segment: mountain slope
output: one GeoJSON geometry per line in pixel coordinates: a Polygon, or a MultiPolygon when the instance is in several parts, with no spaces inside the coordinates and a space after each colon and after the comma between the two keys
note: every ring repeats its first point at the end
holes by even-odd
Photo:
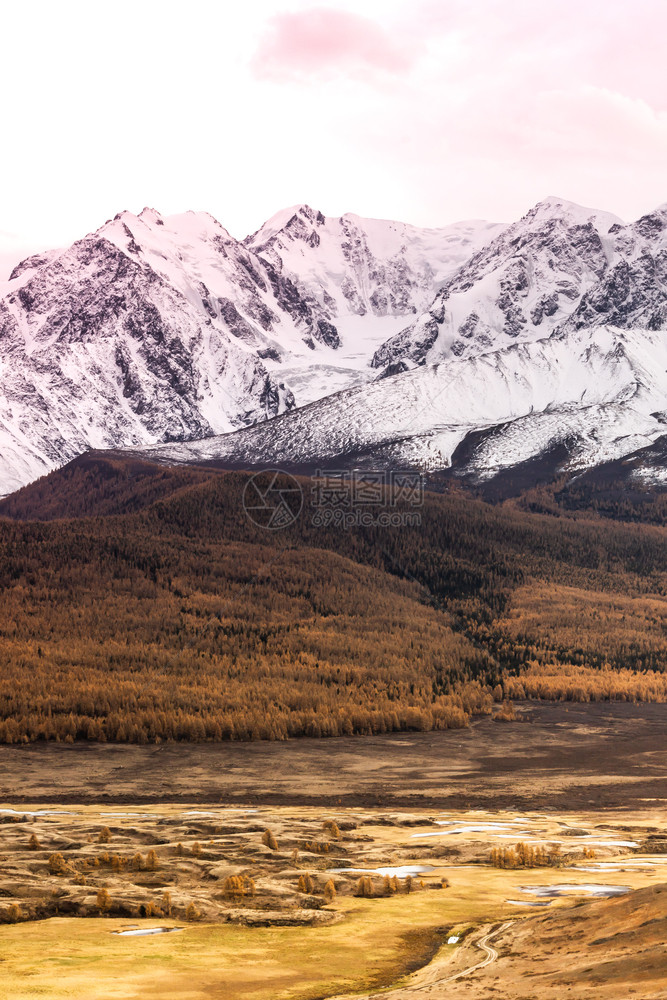
{"type": "Polygon", "coordinates": [[[664,434],[667,388],[664,331],[667,326],[667,206],[627,226],[614,217],[550,197],[508,228],[474,221],[434,230],[347,215],[335,220],[304,205],[281,212],[241,244],[206,212],[164,218],[149,208],[136,217],[124,212],[67,250],[44,253],[21,263],[0,291],[0,494],[6,494],[89,449],[136,449],[164,461],[310,465],[342,461],[456,470],[478,481],[522,465],[548,458],[552,468],[582,469],[641,453],[634,472],[662,485],[666,480],[655,442],[664,434]]]}
{"type": "Polygon", "coordinates": [[[0,303],[0,481],[3,493],[91,447],[103,448],[203,436],[272,415],[295,405],[290,390],[268,371],[261,355],[279,352],[278,334],[285,340],[312,335],[319,319],[292,288],[290,296],[273,293],[272,272],[233,239],[210,216],[193,214],[164,220],[148,209],[138,218],[125,213],[63,252],[26,261],[13,272],[0,303]]]}
{"type": "Polygon", "coordinates": [[[486,229],[485,225],[430,231],[380,222],[329,220],[305,207],[294,218],[322,229],[325,238],[307,244],[313,258],[297,280],[274,249],[289,243],[298,228],[290,216],[282,228],[265,230],[242,245],[206,212],[163,218],[151,208],[136,216],[124,212],[68,249],[38,255],[17,266],[0,293],[0,494],[9,492],[88,449],[126,447],[205,437],[266,419],[349,384],[371,380],[370,358],[401,313],[415,314],[433,296],[440,272],[451,270],[486,229]],[[380,275],[374,287],[392,300],[374,308],[389,323],[357,337],[360,305],[345,297],[362,252],[353,247],[362,246],[365,272],[380,275]],[[312,278],[326,260],[331,264],[326,286],[312,278]],[[339,318],[353,321],[342,339],[335,324],[339,318]]]}
{"type": "Polygon", "coordinates": [[[424,494],[419,524],[406,521],[403,527],[361,524],[352,531],[317,522],[306,498],[295,520],[281,531],[266,531],[247,516],[243,501],[251,478],[246,472],[162,474],[164,470],[103,458],[80,460],[22,492],[13,514],[60,519],[45,523],[0,520],[0,581],[8,626],[0,635],[0,666],[7,693],[0,701],[0,741],[98,739],[129,741],[277,738],[300,735],[370,733],[460,725],[471,712],[490,709],[492,697],[648,700],[667,699],[667,534],[652,527],[531,515],[509,507],[494,507],[458,494],[424,494]],[[71,497],[87,516],[68,520],[71,497]]]}
{"type": "Polygon", "coordinates": [[[510,226],[468,260],[442,288],[430,306],[415,322],[379,348],[372,361],[374,367],[432,362],[448,357],[469,357],[508,345],[542,339],[555,330],[577,330],[609,324],[625,328],[662,329],[667,321],[667,210],[664,206],[628,226],[615,217],[551,197],[535,206],[524,218],[510,226]]]}
{"type": "Polygon", "coordinates": [[[342,388],[367,381],[376,374],[367,368],[377,348],[428,307],[443,282],[452,276],[467,259],[504,229],[504,225],[475,221],[462,222],[438,229],[426,229],[386,220],[363,219],[353,214],[328,218],[304,204],[278,213],[243,243],[295,284],[306,298],[313,299],[328,321],[335,325],[340,339],[335,358],[296,360],[283,369],[285,379],[293,388],[300,406],[342,388]]]}
{"type": "Polygon", "coordinates": [[[623,331],[602,327],[592,332],[582,331],[506,348],[478,357],[448,360],[387,378],[368,386],[346,391],[263,424],[233,434],[196,442],[166,445],[146,452],[148,457],[170,462],[225,461],[236,463],[305,466],[319,463],[406,466],[433,469],[448,468],[457,449],[471,433],[483,431],[464,468],[484,478],[564,444],[570,468],[587,468],[646,446],[664,434],[667,417],[667,343],[661,332],[623,331]]]}

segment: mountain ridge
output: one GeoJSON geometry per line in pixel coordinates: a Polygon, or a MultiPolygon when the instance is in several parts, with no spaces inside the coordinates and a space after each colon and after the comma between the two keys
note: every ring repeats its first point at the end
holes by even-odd
{"type": "MultiPolygon", "coordinates": [[[[138,215],[123,211],[68,248],[35,255],[18,264],[0,292],[0,494],[6,494],[88,449],[145,446],[170,440],[206,437],[268,418],[348,384],[373,380],[369,357],[397,322],[390,303],[375,328],[357,344],[358,314],[349,296],[303,286],[296,276],[234,238],[207,212],[165,217],[147,207],[138,215]],[[341,340],[336,323],[353,321],[341,340]]],[[[404,266],[399,315],[416,313],[418,305],[432,294],[435,285],[406,279],[404,266]],[[412,306],[412,294],[422,295],[412,306]]],[[[343,247],[330,240],[329,251],[338,270],[336,280],[354,287],[343,247]]],[[[363,266],[381,271],[385,263],[366,252],[363,266]]],[[[443,229],[456,257],[460,256],[456,234],[443,229]]],[[[395,224],[372,222],[375,231],[395,224]]],[[[359,226],[354,240],[364,241],[359,226]]]]}
{"type": "MultiPolygon", "coordinates": [[[[419,468],[427,472],[450,467],[455,452],[472,433],[487,432],[461,471],[483,480],[515,464],[523,463],[559,443],[567,444],[571,467],[583,469],[645,447],[665,433],[664,382],[651,376],[644,335],[602,327],[593,336],[550,337],[528,344],[515,344],[476,358],[452,359],[418,367],[367,386],[345,390],[272,421],[227,436],[145,450],[148,459],[178,463],[211,461],[253,464],[253,456],[261,455],[265,464],[303,466],[320,462],[419,468]],[[467,409],[462,414],[460,400],[467,400],[467,409]]],[[[667,370],[667,345],[655,332],[648,347],[667,370]]]]}
{"type": "Polygon", "coordinates": [[[550,195],[510,226],[472,221],[432,230],[348,214],[333,219],[303,204],[282,211],[240,242],[207,212],[164,217],[149,207],[137,215],[123,211],[69,248],[35,255],[18,264],[0,291],[0,494],[7,493],[90,449],[131,450],[162,461],[198,460],[307,463],[336,460],[406,464],[432,471],[447,468],[469,434],[480,437],[461,472],[481,481],[558,446],[566,448],[563,468],[580,469],[646,449],[661,436],[667,404],[667,371],[662,333],[667,326],[667,209],[662,206],[633,223],[550,195]]]}

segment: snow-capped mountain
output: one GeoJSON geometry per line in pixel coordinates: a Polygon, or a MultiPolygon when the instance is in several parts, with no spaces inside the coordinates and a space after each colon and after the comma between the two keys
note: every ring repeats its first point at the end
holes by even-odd
{"type": "Polygon", "coordinates": [[[451,358],[338,394],[265,423],[229,435],[191,443],[167,445],[147,452],[147,457],[167,462],[198,462],[212,460],[252,465],[260,455],[263,464],[275,466],[305,466],[326,463],[328,468],[343,466],[447,469],[461,444],[474,433],[477,439],[461,469],[484,479],[563,445],[570,470],[583,469],[621,457],[651,444],[666,432],[667,420],[667,340],[662,331],[625,331],[609,327],[597,327],[507,347],[475,357],[451,358]]]}
{"type": "Polygon", "coordinates": [[[506,227],[473,220],[438,229],[423,229],[398,222],[364,219],[350,213],[334,219],[303,205],[281,211],[243,243],[275,268],[278,273],[291,281],[337,330],[337,337],[328,344],[337,350],[328,356],[320,350],[317,357],[292,356],[282,367],[282,376],[294,391],[299,406],[378,375],[368,367],[376,350],[427,308],[443,283],[473,254],[506,227]]]}
{"type": "Polygon", "coordinates": [[[439,276],[452,270],[489,228],[482,224],[425,233],[390,223],[369,223],[369,237],[361,221],[328,220],[304,206],[263,231],[268,241],[290,243],[299,219],[323,230],[325,253],[312,242],[319,266],[333,269],[327,288],[297,278],[268,245],[262,257],[252,247],[263,243],[259,233],[244,246],[205,212],[163,218],[151,208],[137,216],[124,212],[66,250],[41,254],[18,264],[0,294],[0,494],[8,492],[89,448],[127,447],[220,434],[271,417],[347,384],[374,378],[369,360],[400,311],[401,320],[423,308],[436,289],[439,276]],[[358,338],[359,298],[351,303],[339,290],[353,287],[361,245],[365,269],[379,273],[401,271],[401,282],[374,283],[396,298],[382,306],[386,325],[358,338]],[[401,266],[391,259],[401,252],[401,266]]]}
{"type": "Polygon", "coordinates": [[[548,198],[470,257],[443,286],[427,310],[416,321],[380,347],[372,360],[377,368],[433,362],[449,357],[470,357],[516,343],[537,341],[557,330],[575,330],[611,324],[624,328],[662,329],[667,323],[667,205],[627,226],[613,215],[587,209],[556,198],[548,198]]]}
{"type": "Polygon", "coordinates": [[[0,288],[0,494],[7,493],[89,449],[142,449],[161,460],[198,461],[208,458],[247,463],[383,462],[437,469],[462,463],[480,478],[559,446],[573,469],[648,447],[664,433],[667,403],[667,205],[631,224],[551,197],[510,227],[473,221],[433,230],[348,215],[330,219],[304,205],[280,213],[241,243],[208,214],[199,212],[164,218],[152,209],[119,215],[68,249],[48,252],[23,261],[0,288]]]}
{"type": "Polygon", "coordinates": [[[14,270],[0,300],[0,492],[5,492],[91,447],[113,447],[195,437],[230,430],[247,422],[265,418],[295,405],[290,390],[271,374],[261,358],[279,353],[278,335],[285,339],[319,335],[319,317],[293,289],[227,233],[214,219],[202,213],[164,219],[147,209],[139,217],[124,213],[66,250],[28,259],[14,270]]]}

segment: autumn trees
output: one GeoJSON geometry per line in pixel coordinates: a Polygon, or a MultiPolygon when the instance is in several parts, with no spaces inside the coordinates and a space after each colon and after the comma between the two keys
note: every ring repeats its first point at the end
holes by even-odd
{"type": "Polygon", "coordinates": [[[46,481],[12,502],[11,512],[62,513],[85,483],[96,503],[86,514],[117,512],[112,516],[45,523],[0,522],[0,742],[13,743],[42,740],[134,742],[282,739],[433,730],[465,726],[473,715],[490,713],[494,700],[536,698],[664,700],[667,696],[667,537],[659,528],[532,515],[455,496],[426,496],[420,529],[317,530],[306,518],[278,539],[252,525],[241,509],[244,475],[164,475],[140,467],[125,477],[121,459],[117,470],[74,470],[57,497],[46,481]]]}
{"type": "Polygon", "coordinates": [[[518,842],[514,847],[493,848],[490,855],[490,862],[495,868],[509,869],[543,867],[547,866],[558,867],[562,864],[562,851],[558,843],[533,845],[525,842],[518,842]]]}
{"type": "Polygon", "coordinates": [[[278,844],[275,836],[271,830],[268,827],[264,832],[262,836],[262,841],[263,845],[269,848],[270,850],[275,851],[278,849],[278,844]]]}
{"type": "MultiPolygon", "coordinates": [[[[287,553],[271,579],[253,584],[251,595],[237,575],[259,572],[264,555],[252,546],[228,545],[205,546],[198,555],[184,542],[165,544],[159,555],[150,553],[151,540],[108,537],[109,525],[99,526],[100,537],[83,538],[76,530],[61,526],[23,526],[20,540],[4,537],[5,553],[19,545],[23,554],[8,567],[15,584],[4,587],[0,641],[0,741],[14,743],[39,740],[132,742],[279,739],[303,735],[332,736],[464,726],[473,712],[489,711],[491,699],[483,684],[467,678],[466,659],[477,655],[441,614],[423,605],[413,586],[333,556],[305,552],[287,553]],[[323,617],[313,610],[326,606],[330,612],[323,617]]],[[[3,529],[0,524],[0,567],[8,568],[2,557],[3,529]]]]}

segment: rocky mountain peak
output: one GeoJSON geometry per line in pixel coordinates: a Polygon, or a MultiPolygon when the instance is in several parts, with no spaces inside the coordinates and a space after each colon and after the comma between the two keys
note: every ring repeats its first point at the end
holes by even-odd
{"type": "Polygon", "coordinates": [[[257,252],[261,252],[271,248],[272,244],[278,240],[295,240],[308,241],[319,226],[325,225],[325,215],[305,204],[301,204],[284,209],[274,215],[254,233],[250,235],[243,241],[245,245],[257,252]]]}
{"type": "Polygon", "coordinates": [[[554,196],[542,201],[471,256],[441,290],[427,310],[415,322],[376,350],[372,364],[379,369],[401,363],[411,365],[436,361],[449,356],[466,357],[494,350],[503,344],[531,342],[557,331],[611,324],[625,328],[635,325],[656,330],[667,322],[667,291],[661,275],[667,270],[667,244],[662,248],[667,228],[667,214],[658,210],[629,225],[609,213],[588,209],[554,196]]]}
{"type": "Polygon", "coordinates": [[[602,230],[614,224],[624,224],[620,218],[610,213],[583,206],[558,196],[548,196],[535,204],[516,225],[520,225],[529,219],[540,222],[551,220],[568,226],[592,223],[598,228],[602,230]]]}
{"type": "MultiPolygon", "coordinates": [[[[511,226],[475,221],[428,229],[355,215],[329,217],[305,204],[285,209],[241,243],[206,211],[164,216],[148,206],[136,215],[126,210],[66,249],[35,255],[19,264],[0,291],[0,493],[7,492],[89,448],[146,447],[233,434],[280,416],[280,422],[245,435],[264,454],[279,455],[270,442],[280,427],[295,427],[318,450],[322,437],[311,424],[323,410],[298,408],[334,396],[336,436],[362,442],[401,432],[409,443],[390,454],[431,464],[449,460],[453,432],[433,422],[462,423],[454,438],[462,443],[468,415],[478,431],[497,418],[509,427],[493,439],[518,455],[521,427],[543,445],[566,426],[595,436],[582,411],[593,398],[615,455],[614,426],[629,427],[628,440],[653,441],[655,412],[664,413],[663,384],[653,361],[667,326],[667,205],[627,225],[612,215],[549,196],[511,226]],[[418,405],[425,413],[417,444],[396,408],[418,405]],[[364,427],[364,406],[375,407],[371,430],[364,427]],[[447,381],[447,405],[434,404],[447,381]]],[[[495,444],[478,452],[496,462],[495,444]]]]}

